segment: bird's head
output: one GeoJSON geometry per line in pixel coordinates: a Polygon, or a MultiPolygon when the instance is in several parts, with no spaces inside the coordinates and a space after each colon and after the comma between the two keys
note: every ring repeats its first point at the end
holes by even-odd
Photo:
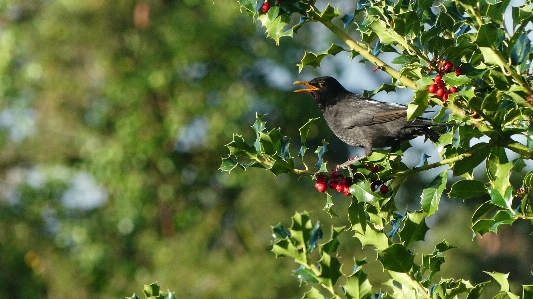
{"type": "Polygon", "coordinates": [[[316,78],[310,81],[295,81],[294,84],[299,84],[304,85],[308,88],[295,90],[294,92],[303,92],[310,93],[313,97],[318,106],[322,109],[329,103],[335,102],[338,94],[341,93],[346,92],[346,89],[333,77],[326,76],[316,78]]]}

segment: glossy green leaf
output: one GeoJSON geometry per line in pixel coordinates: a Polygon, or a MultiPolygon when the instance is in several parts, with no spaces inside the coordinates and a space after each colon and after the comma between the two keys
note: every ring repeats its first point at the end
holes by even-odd
{"type": "Polygon", "coordinates": [[[449,193],[448,194],[449,197],[454,197],[462,199],[469,199],[489,194],[488,193],[487,188],[483,182],[475,180],[459,180],[452,185],[449,193]]]}
{"type": "Polygon", "coordinates": [[[448,176],[448,171],[446,170],[433,179],[433,181],[428,184],[423,191],[421,196],[421,200],[422,210],[426,213],[428,217],[432,215],[437,211],[440,201],[443,192],[446,187],[447,180],[448,176]]]}
{"type": "Polygon", "coordinates": [[[467,156],[461,160],[457,161],[454,165],[453,170],[453,175],[458,176],[462,175],[468,172],[472,172],[474,168],[486,159],[489,154],[491,149],[487,145],[486,143],[478,143],[471,148],[470,152],[475,152],[471,156],[467,156]]]}
{"type": "Polygon", "coordinates": [[[381,263],[384,269],[384,270],[388,270],[402,273],[406,273],[410,271],[413,266],[414,257],[403,245],[399,244],[394,244],[384,250],[378,251],[378,259],[381,263]]]}

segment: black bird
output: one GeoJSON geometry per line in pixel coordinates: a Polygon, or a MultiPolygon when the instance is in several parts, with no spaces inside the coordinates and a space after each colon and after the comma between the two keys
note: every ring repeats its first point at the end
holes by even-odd
{"type": "Polygon", "coordinates": [[[327,123],[336,136],[346,143],[352,146],[363,147],[365,151],[365,155],[342,165],[346,166],[354,162],[365,158],[371,155],[374,148],[381,148],[395,146],[406,140],[412,139],[418,136],[425,135],[435,142],[441,134],[429,128],[433,126],[449,126],[449,124],[435,124],[428,119],[420,118],[412,120],[407,120],[407,107],[401,104],[381,102],[355,94],[346,90],[335,78],[327,76],[316,78],[310,81],[297,81],[293,83],[305,85],[306,89],[295,90],[295,92],[305,92],[310,93],[321,110],[327,123]]]}

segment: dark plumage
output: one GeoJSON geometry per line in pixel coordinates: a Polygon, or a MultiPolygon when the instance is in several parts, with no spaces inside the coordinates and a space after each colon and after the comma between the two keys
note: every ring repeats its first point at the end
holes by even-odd
{"type": "Polygon", "coordinates": [[[336,136],[349,145],[365,148],[365,155],[356,159],[359,160],[368,157],[372,152],[372,148],[381,148],[399,145],[402,141],[409,140],[421,135],[427,135],[432,141],[436,141],[441,134],[429,128],[433,126],[448,126],[448,124],[436,124],[427,119],[419,118],[412,120],[407,120],[407,107],[401,104],[381,102],[357,95],[346,90],[334,77],[321,77],[308,81],[297,81],[293,83],[305,85],[306,89],[297,90],[294,92],[305,92],[310,93],[321,110],[327,123],[336,136]]]}

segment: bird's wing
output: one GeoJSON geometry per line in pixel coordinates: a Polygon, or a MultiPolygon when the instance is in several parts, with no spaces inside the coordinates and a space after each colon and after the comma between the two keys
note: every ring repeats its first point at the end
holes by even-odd
{"type": "Polygon", "coordinates": [[[352,128],[358,126],[366,126],[389,122],[402,118],[405,119],[407,115],[407,107],[399,104],[395,104],[385,103],[368,99],[363,100],[352,104],[347,107],[345,106],[342,112],[342,126],[345,128],[352,128]]]}

